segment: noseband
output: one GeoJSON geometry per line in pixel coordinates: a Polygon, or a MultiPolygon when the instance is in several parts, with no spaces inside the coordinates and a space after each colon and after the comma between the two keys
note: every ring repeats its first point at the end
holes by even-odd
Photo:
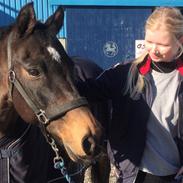
{"type": "Polygon", "coordinates": [[[8,57],[8,70],[9,74],[8,76],[10,83],[10,88],[9,92],[12,99],[12,97],[13,87],[15,86],[18,91],[29,106],[33,111],[35,115],[36,115],[39,122],[46,127],[49,124],[54,120],[59,118],[59,117],[64,115],[67,112],[73,109],[83,106],[88,105],[88,103],[86,99],[82,97],[76,99],[69,102],[58,107],[57,108],[59,112],[60,113],[51,113],[50,115],[49,111],[42,110],[38,102],[36,102],[28,95],[26,90],[25,87],[23,87],[19,80],[16,78],[16,74],[14,70],[14,67],[12,63],[11,45],[12,41],[12,33],[10,33],[8,40],[7,47],[8,57]]]}

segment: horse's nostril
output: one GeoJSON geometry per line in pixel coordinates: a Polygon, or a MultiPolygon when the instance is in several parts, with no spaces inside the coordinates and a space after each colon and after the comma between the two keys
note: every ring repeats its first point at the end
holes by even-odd
{"type": "Polygon", "coordinates": [[[83,138],[82,145],[84,150],[87,155],[92,155],[94,152],[95,147],[95,143],[94,138],[93,138],[90,136],[85,136],[87,137],[83,138]]]}

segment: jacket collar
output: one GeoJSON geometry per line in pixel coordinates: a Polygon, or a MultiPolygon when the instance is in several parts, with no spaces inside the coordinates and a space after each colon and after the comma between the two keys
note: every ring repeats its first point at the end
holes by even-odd
{"type": "MultiPolygon", "coordinates": [[[[148,56],[146,56],[143,62],[141,62],[138,66],[138,67],[140,74],[145,75],[151,71],[151,63],[152,61],[150,57],[148,56]]],[[[180,58],[176,60],[176,68],[179,72],[182,77],[183,75],[183,59],[181,58],[180,58]]]]}

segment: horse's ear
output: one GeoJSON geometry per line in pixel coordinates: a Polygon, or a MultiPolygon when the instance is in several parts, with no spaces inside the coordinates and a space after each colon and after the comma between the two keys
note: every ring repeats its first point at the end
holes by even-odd
{"type": "Polygon", "coordinates": [[[51,33],[55,35],[58,33],[61,28],[63,24],[64,18],[64,11],[62,7],[63,6],[59,6],[53,15],[52,15],[46,20],[45,24],[48,28],[51,33]]]}
{"type": "Polygon", "coordinates": [[[20,11],[16,20],[16,24],[17,32],[19,35],[19,36],[23,36],[23,35],[31,33],[36,23],[36,17],[33,6],[33,2],[29,3],[23,7],[20,11]]]}

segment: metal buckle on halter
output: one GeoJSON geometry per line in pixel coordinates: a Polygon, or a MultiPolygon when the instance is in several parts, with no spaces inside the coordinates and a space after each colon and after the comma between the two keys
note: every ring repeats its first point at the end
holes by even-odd
{"type": "Polygon", "coordinates": [[[15,82],[15,78],[16,74],[15,73],[12,69],[11,71],[10,69],[8,77],[10,82],[13,83],[15,82]]]}
{"type": "Polygon", "coordinates": [[[40,109],[40,110],[36,115],[39,121],[40,122],[45,125],[49,123],[49,120],[46,115],[44,110],[40,109]]]}

